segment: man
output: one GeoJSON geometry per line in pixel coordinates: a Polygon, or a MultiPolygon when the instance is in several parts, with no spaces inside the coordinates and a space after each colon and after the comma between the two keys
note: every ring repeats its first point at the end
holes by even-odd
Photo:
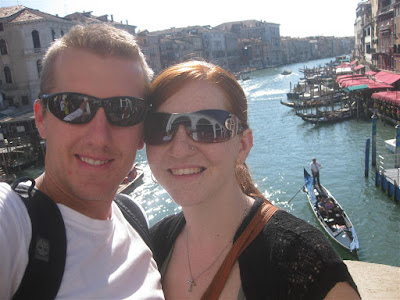
{"type": "Polygon", "coordinates": [[[317,180],[318,182],[318,186],[320,186],[319,170],[323,167],[322,166],[316,159],[317,158],[313,158],[311,163],[310,164],[310,168],[313,176],[314,182],[314,186],[317,186],[317,180]]]}
{"type": "MultiPolygon", "coordinates": [[[[45,172],[36,180],[36,187],[56,202],[65,224],[67,243],[65,270],[56,298],[73,299],[134,299],[163,299],[159,275],[150,250],[138,233],[124,218],[119,208],[113,201],[119,185],[133,165],[137,149],[143,148],[142,126],[146,105],[143,99],[153,73],[149,68],[133,37],[126,32],[103,24],[76,27],[50,47],[44,59],[40,90],[41,96],[35,103],[35,121],[41,137],[46,140],[45,172]],[[61,109],[63,99],[78,105],[89,98],[89,104],[82,108],[85,112],[79,121],[64,119],[66,112],[61,109]],[[132,111],[132,118],[121,118],[121,111],[128,106],[132,111]]],[[[2,183],[0,187],[0,299],[12,298],[19,286],[28,262],[28,250],[31,237],[31,228],[29,216],[23,203],[9,187],[2,183]]]]}

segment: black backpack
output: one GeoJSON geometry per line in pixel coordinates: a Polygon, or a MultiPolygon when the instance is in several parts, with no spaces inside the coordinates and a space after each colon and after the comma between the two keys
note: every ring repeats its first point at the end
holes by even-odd
{"type": "MultiPolygon", "coordinates": [[[[64,272],[66,257],[66,251],[67,247],[64,221],[56,203],[43,193],[35,188],[35,181],[30,178],[24,177],[16,180],[11,186],[14,191],[18,193],[20,197],[26,206],[32,223],[32,236],[29,249],[29,261],[20,285],[17,290],[12,299],[55,299],[61,283],[64,272]],[[32,181],[31,186],[17,184],[26,181],[32,181]]],[[[150,236],[146,220],[139,206],[135,204],[129,196],[121,194],[117,194],[114,200],[121,210],[125,218],[140,235],[146,244],[151,248],[150,236]]]]}

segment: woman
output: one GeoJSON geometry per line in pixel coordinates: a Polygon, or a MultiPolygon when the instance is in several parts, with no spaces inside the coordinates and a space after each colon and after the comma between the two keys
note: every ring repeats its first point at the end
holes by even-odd
{"type": "MultiPolygon", "coordinates": [[[[247,123],[247,100],[241,87],[232,75],[221,68],[205,62],[192,61],[173,66],[159,75],[152,84],[149,98],[152,103],[152,110],[145,122],[145,137],[148,161],[154,176],[182,209],[181,213],[167,217],[151,228],[155,257],[163,277],[163,288],[167,299],[199,299],[207,289],[231,248],[240,235],[259,214],[259,208],[269,204],[253,184],[245,161],[252,147],[253,137],[247,123]]],[[[335,297],[359,299],[356,287],[344,264],[320,231],[303,221],[282,210],[278,210],[234,263],[220,295],[221,299],[319,299],[335,297]]]]}

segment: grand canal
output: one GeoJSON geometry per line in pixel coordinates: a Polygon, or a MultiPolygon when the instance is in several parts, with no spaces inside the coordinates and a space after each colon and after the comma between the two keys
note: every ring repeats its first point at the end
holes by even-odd
{"type": "MultiPolygon", "coordinates": [[[[312,125],[297,117],[292,109],[281,104],[280,99],[285,100],[290,84],[295,85],[304,74],[298,72],[300,68],[324,65],[332,59],[323,59],[304,63],[289,65],[280,68],[268,69],[251,73],[251,78],[241,83],[248,97],[249,119],[254,136],[254,146],[247,161],[253,177],[259,188],[273,203],[299,217],[318,227],[305,194],[300,191],[288,205],[289,200],[296,194],[303,185],[303,166],[308,169],[312,157],[316,157],[323,166],[321,173],[321,181],[339,201],[350,217],[356,229],[360,244],[359,259],[363,261],[400,266],[400,206],[375,186],[374,181],[375,177],[372,171],[367,179],[364,175],[365,140],[371,137],[372,125],[371,120],[352,120],[330,125],[312,125]],[[292,70],[292,74],[284,76],[280,74],[284,68],[292,70]]],[[[137,162],[146,170],[142,184],[136,188],[132,194],[146,209],[151,225],[167,215],[181,210],[160,186],[152,180],[144,149],[137,153],[137,162]]],[[[386,157],[386,167],[394,160],[391,154],[384,146],[384,140],[395,138],[395,128],[378,121],[377,136],[377,153],[386,157]]],[[[345,258],[344,254],[338,249],[339,253],[345,258]]]]}

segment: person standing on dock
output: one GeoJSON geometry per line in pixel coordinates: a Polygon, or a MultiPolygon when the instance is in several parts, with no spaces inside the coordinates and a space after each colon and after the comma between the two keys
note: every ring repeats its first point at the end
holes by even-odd
{"type": "Polygon", "coordinates": [[[39,96],[34,105],[35,122],[41,137],[46,140],[45,172],[35,179],[32,185],[20,184],[16,190],[25,185],[29,188],[24,202],[10,186],[4,183],[0,183],[0,256],[2,261],[0,271],[0,299],[164,299],[161,287],[161,277],[144,234],[148,229],[143,209],[128,197],[124,208],[116,203],[122,198],[117,193],[118,187],[134,163],[136,151],[145,145],[142,136],[143,122],[149,106],[144,98],[153,74],[132,34],[105,24],[92,24],[87,26],[77,25],[61,38],[54,42],[44,57],[39,96]],[[80,118],[65,118],[73,107],[81,107],[80,118]],[[40,235],[44,228],[63,228],[64,240],[59,230],[49,235],[40,235]],[[141,220],[136,227],[124,216],[127,211],[135,218],[141,220]],[[48,217],[35,224],[36,216],[48,211],[48,217]],[[50,226],[43,226],[48,219],[56,219],[50,226]],[[61,251],[53,252],[59,245],[65,245],[61,251]],[[57,276],[52,276],[53,266],[57,268],[57,276]],[[136,208],[128,211],[125,207],[131,204],[136,208]],[[74,104],[66,112],[66,103],[74,104]],[[126,109],[131,110],[130,115],[126,116],[126,109]],[[56,241],[52,236],[61,237],[56,241]],[[82,105],[88,98],[87,105],[82,105]]]}
{"type": "Polygon", "coordinates": [[[313,158],[311,163],[310,164],[310,168],[313,176],[314,182],[314,186],[316,186],[318,180],[318,186],[320,186],[320,182],[319,171],[322,167],[322,165],[318,162],[316,158],[313,158]]]}

